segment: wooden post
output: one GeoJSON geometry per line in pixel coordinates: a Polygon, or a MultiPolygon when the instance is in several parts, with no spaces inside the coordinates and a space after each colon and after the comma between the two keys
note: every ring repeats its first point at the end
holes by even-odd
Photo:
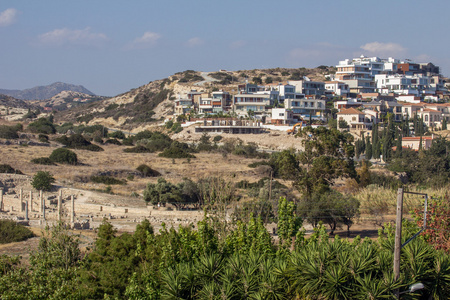
{"type": "MultiPolygon", "coordinates": [[[[403,189],[399,187],[397,195],[397,201],[396,224],[395,238],[394,257],[394,264],[393,268],[394,274],[394,279],[398,281],[400,274],[400,267],[401,245],[401,241],[402,221],[402,217],[403,195],[403,189]]],[[[399,291],[398,289],[394,292],[398,299],[399,297],[399,291]]]]}
{"type": "Polygon", "coordinates": [[[0,189],[0,211],[4,211],[3,195],[3,189],[0,189]]]}

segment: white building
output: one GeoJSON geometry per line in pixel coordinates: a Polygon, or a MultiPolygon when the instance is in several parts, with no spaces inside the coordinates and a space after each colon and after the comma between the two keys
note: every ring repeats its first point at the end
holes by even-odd
{"type": "Polygon", "coordinates": [[[326,94],[327,92],[333,96],[338,96],[347,97],[347,96],[350,92],[349,86],[346,83],[337,81],[327,81],[326,83],[325,81],[325,86],[326,94]]]}

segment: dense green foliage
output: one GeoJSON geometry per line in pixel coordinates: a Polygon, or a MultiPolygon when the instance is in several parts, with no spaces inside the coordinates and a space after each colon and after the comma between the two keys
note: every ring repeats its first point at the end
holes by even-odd
{"type": "Polygon", "coordinates": [[[52,134],[56,133],[56,130],[54,125],[49,119],[45,118],[40,118],[34,122],[30,123],[27,128],[32,132],[35,133],[48,134],[52,134]]]}
{"type": "Polygon", "coordinates": [[[55,164],[50,158],[46,157],[38,157],[40,158],[35,158],[31,160],[32,163],[46,165],[55,165],[55,164]]]}
{"type": "Polygon", "coordinates": [[[10,126],[4,125],[0,125],[0,138],[5,139],[15,139],[19,138],[18,131],[22,130],[22,125],[20,124],[16,124],[18,125],[10,126]]]}
{"type": "Polygon", "coordinates": [[[162,151],[159,155],[159,156],[169,158],[195,158],[195,156],[191,153],[192,151],[189,146],[185,143],[181,143],[177,141],[173,141],[170,146],[162,151]]]}
{"type": "MultiPolygon", "coordinates": [[[[377,240],[356,238],[352,243],[338,237],[331,239],[321,225],[307,239],[300,231],[289,247],[275,243],[260,220],[252,219],[247,223],[239,222],[224,235],[220,234],[209,217],[198,223],[195,230],[190,226],[181,226],[177,229],[164,227],[156,234],[148,221],[142,222],[133,234],[127,233],[120,234],[106,221],[99,227],[94,247],[83,259],[77,246],[80,241],[61,225],[47,231],[40,243],[38,250],[31,254],[30,266],[22,266],[15,258],[0,257],[0,294],[6,299],[115,299],[333,299],[393,299],[395,289],[405,292],[411,284],[422,282],[426,288],[403,296],[408,299],[448,299],[450,292],[450,256],[429,246],[420,236],[403,248],[402,253],[400,278],[395,281],[392,272],[394,227],[387,225],[377,240]]],[[[417,231],[417,227],[405,222],[402,236],[406,239],[417,231]]],[[[286,236],[292,235],[291,226],[293,220],[289,217],[291,209],[287,208],[285,220],[286,236]]]]}
{"type": "Polygon", "coordinates": [[[93,151],[97,152],[98,151],[103,151],[103,148],[94,144],[93,144],[84,138],[83,135],[79,134],[72,134],[74,135],[64,136],[66,135],[57,138],[56,141],[64,145],[68,148],[75,149],[79,149],[93,151]]]}
{"type": "Polygon", "coordinates": [[[48,191],[51,190],[52,185],[55,181],[54,177],[48,172],[44,171],[39,171],[33,176],[31,184],[36,190],[48,191]]]}
{"type": "Polygon", "coordinates": [[[426,186],[437,187],[444,187],[449,182],[450,174],[450,154],[448,149],[450,149],[450,142],[443,137],[439,137],[434,139],[432,144],[429,150],[422,150],[418,152],[408,149],[403,149],[400,153],[395,154],[388,166],[389,169],[396,172],[405,172],[410,182],[426,186]]]}
{"type": "Polygon", "coordinates": [[[70,150],[63,148],[58,148],[53,151],[49,157],[50,160],[54,162],[67,164],[76,165],[78,162],[77,154],[70,150]]]}
{"type": "Polygon", "coordinates": [[[102,175],[98,175],[100,176],[91,176],[90,179],[92,182],[97,183],[105,184],[110,185],[122,185],[126,184],[126,181],[117,179],[113,177],[102,175]]]}
{"type": "Polygon", "coordinates": [[[149,183],[143,193],[145,201],[152,203],[154,205],[158,204],[164,205],[169,203],[179,208],[182,208],[188,205],[197,205],[199,201],[199,193],[197,184],[190,180],[186,179],[180,183],[176,185],[166,181],[164,178],[160,177],[156,184],[149,183]]]}
{"type": "MultiPolygon", "coordinates": [[[[14,221],[10,220],[0,220],[0,244],[4,244],[13,242],[17,242],[25,240],[34,236],[33,232],[26,227],[14,221]]],[[[2,269],[0,266],[0,274],[2,273],[2,269]]],[[[1,267],[1,262],[0,265],[1,267]]]]}

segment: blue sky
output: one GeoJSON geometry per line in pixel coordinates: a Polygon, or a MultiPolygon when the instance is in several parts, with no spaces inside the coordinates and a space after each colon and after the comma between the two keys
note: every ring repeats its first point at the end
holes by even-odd
{"type": "Polygon", "coordinates": [[[0,89],[24,89],[59,81],[82,85],[98,95],[113,96],[158,79],[189,69],[201,71],[236,70],[283,67],[293,68],[323,65],[335,65],[341,60],[361,55],[410,59],[419,62],[432,62],[440,66],[444,76],[450,76],[449,40],[446,28],[450,28],[450,1],[423,0],[367,1],[340,0],[302,1],[230,0],[226,1],[204,0],[154,0],[150,1],[80,0],[75,1],[47,0],[36,1],[2,0],[0,4],[0,89]]]}

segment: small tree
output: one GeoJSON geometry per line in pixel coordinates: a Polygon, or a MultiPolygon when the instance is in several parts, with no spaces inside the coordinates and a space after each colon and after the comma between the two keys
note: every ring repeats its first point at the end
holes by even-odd
{"type": "Polygon", "coordinates": [[[31,184],[36,190],[48,191],[50,190],[52,185],[55,181],[54,177],[48,172],[44,171],[38,171],[33,177],[31,184]]]}
{"type": "Polygon", "coordinates": [[[75,166],[78,162],[76,153],[67,149],[63,148],[58,148],[53,151],[49,157],[53,162],[70,164],[75,166]]]}

